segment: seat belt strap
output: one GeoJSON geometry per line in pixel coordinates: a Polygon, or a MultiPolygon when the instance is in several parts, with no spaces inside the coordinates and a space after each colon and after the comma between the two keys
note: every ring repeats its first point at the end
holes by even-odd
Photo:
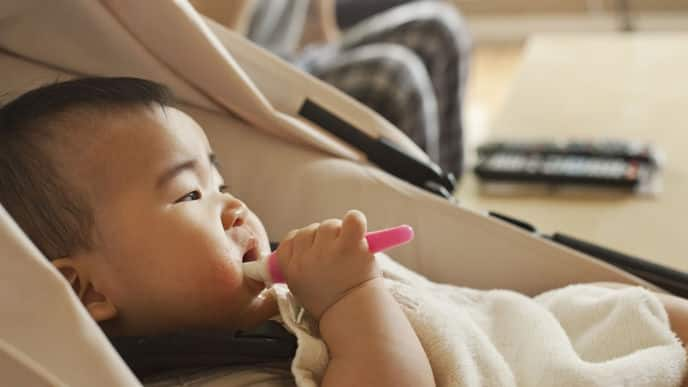
{"type": "Polygon", "coordinates": [[[306,99],[299,110],[298,114],[309,121],[321,127],[352,146],[364,153],[369,161],[389,173],[423,189],[448,199],[452,197],[456,182],[454,175],[448,172],[444,172],[439,166],[431,162],[422,161],[410,155],[388,139],[384,137],[375,138],[368,135],[313,101],[306,99]]]}
{"type": "Polygon", "coordinates": [[[208,368],[226,366],[253,365],[271,363],[289,363],[295,354],[297,343],[295,337],[276,321],[270,320],[251,330],[227,332],[209,331],[189,331],[156,336],[122,336],[109,338],[112,344],[125,362],[138,378],[142,378],[162,372],[199,368],[208,368]]]}

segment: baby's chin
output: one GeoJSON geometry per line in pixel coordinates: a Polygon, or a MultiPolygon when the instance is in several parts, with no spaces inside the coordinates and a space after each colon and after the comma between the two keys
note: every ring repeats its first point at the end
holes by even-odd
{"type": "Polygon", "coordinates": [[[242,315],[242,319],[240,328],[249,329],[254,327],[279,314],[279,310],[274,292],[270,287],[260,292],[249,304],[242,315]]]}

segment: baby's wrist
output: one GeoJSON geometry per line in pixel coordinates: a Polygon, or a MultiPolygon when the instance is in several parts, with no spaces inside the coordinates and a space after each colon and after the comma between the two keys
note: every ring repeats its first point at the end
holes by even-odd
{"type": "Polygon", "coordinates": [[[377,298],[376,294],[382,292],[387,292],[382,277],[374,277],[348,290],[344,293],[334,302],[322,311],[319,318],[319,323],[321,331],[326,328],[328,324],[345,320],[349,320],[352,316],[356,316],[362,313],[367,313],[366,306],[368,300],[377,298]]]}

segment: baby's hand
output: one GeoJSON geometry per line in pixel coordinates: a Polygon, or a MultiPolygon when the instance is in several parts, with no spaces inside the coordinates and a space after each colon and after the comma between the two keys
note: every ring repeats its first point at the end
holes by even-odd
{"type": "Polygon", "coordinates": [[[342,220],[330,219],[320,223],[315,223],[303,228],[291,231],[280,244],[276,252],[283,272],[290,289],[310,313],[319,319],[325,311],[343,297],[351,290],[370,280],[381,276],[380,270],[375,262],[374,255],[369,252],[365,237],[367,225],[364,214],[356,210],[350,210],[342,220]]]}

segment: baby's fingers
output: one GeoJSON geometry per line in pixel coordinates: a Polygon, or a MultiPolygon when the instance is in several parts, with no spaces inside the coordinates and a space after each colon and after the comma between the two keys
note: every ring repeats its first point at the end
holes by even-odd
{"type": "Polygon", "coordinates": [[[364,239],[367,229],[367,221],[365,215],[361,212],[357,210],[351,210],[347,212],[342,221],[342,226],[340,236],[340,241],[346,245],[357,243],[364,239]]]}
{"type": "Polygon", "coordinates": [[[277,257],[283,272],[283,273],[287,274],[287,268],[294,257],[294,239],[298,234],[302,230],[298,229],[295,229],[288,232],[282,239],[275,251],[277,257]]]}
{"type": "Polygon", "coordinates": [[[332,242],[336,240],[339,235],[341,231],[342,225],[342,221],[338,219],[328,219],[320,224],[320,226],[315,237],[314,244],[318,249],[324,248],[327,244],[332,242]]]}
{"type": "Polygon", "coordinates": [[[293,239],[293,255],[296,257],[300,257],[310,250],[313,245],[316,233],[320,225],[319,223],[314,223],[310,225],[299,230],[293,239]]]}

